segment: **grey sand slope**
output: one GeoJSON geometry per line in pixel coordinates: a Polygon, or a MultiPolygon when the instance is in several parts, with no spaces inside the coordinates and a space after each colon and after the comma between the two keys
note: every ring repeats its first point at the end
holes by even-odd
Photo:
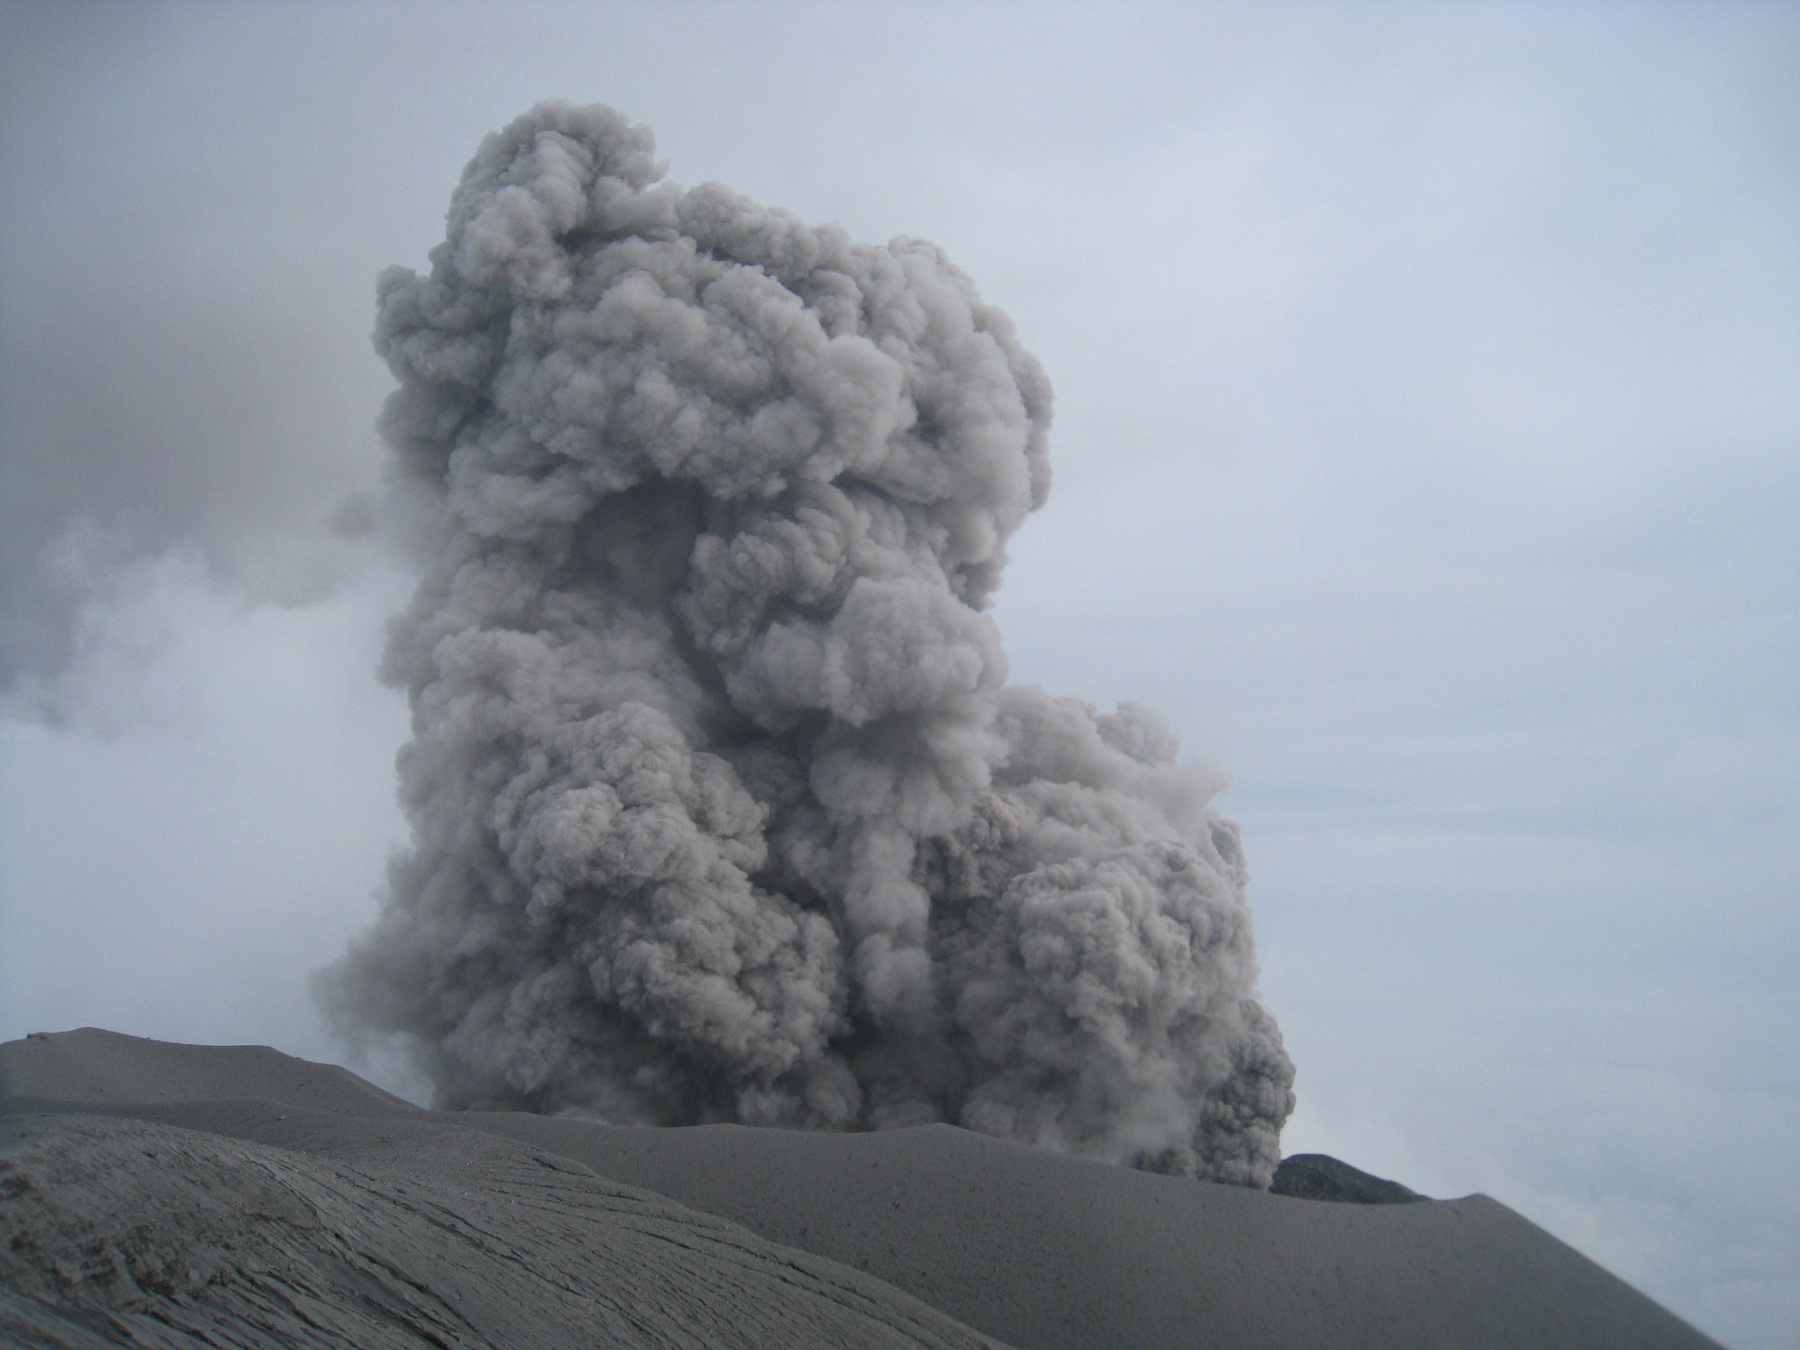
{"type": "Polygon", "coordinates": [[[470,1118],[473,1123],[581,1160],[600,1172],[730,1218],[777,1242],[803,1247],[874,1274],[1008,1343],[1039,1350],[1091,1347],[1516,1347],[1639,1350],[1712,1345],[1710,1340],[1575,1251],[1487,1196],[1396,1205],[1332,1204],[1180,1179],[1063,1157],[940,1125],[874,1134],[819,1136],[725,1125],[654,1131],[622,1129],[563,1119],[494,1114],[470,1118]]]}
{"type": "MultiPolygon", "coordinates": [[[[1707,1347],[1713,1342],[1577,1253],[1488,1197],[1391,1205],[1329,1204],[1142,1173],[1048,1154],[942,1126],[859,1135],[820,1135],[719,1126],[647,1131],[511,1113],[422,1113],[342,1071],[251,1048],[180,1047],[89,1031],[0,1046],[0,1091],[21,1106],[74,1102],[346,1164],[396,1166],[399,1153],[425,1184],[455,1184],[477,1174],[461,1157],[486,1158],[467,1128],[529,1146],[525,1157],[567,1159],[617,1183],[607,1194],[644,1197],[634,1186],[741,1225],[780,1247],[813,1253],[827,1283],[858,1275],[878,1290],[891,1286],[1015,1347],[1471,1347],[1707,1347]],[[147,1105],[123,1103],[124,1087],[147,1105]]],[[[479,1183],[506,1197],[494,1222],[511,1219],[510,1171],[479,1183]]],[[[924,1325],[916,1317],[904,1334],[948,1337],[962,1327],[924,1325]]]]}
{"type": "Polygon", "coordinates": [[[728,1347],[869,1347],[980,1350],[996,1343],[879,1280],[805,1252],[780,1248],[728,1221],[596,1176],[583,1164],[414,1110],[340,1071],[245,1047],[212,1052],[85,1031],[51,1041],[11,1042],[0,1055],[0,1345],[84,1349],[103,1345],[289,1347],[728,1347]],[[294,1101],[242,1094],[279,1091],[294,1101]]]}

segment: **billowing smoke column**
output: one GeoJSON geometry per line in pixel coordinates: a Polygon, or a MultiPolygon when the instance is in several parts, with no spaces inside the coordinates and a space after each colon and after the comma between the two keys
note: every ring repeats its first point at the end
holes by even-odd
{"type": "Polygon", "coordinates": [[[391,636],[386,675],[410,694],[415,734],[399,765],[414,834],[377,923],[323,979],[324,998],[346,1028],[408,1036],[446,1105],[573,1111],[647,1125],[725,1121],[824,1129],[882,1128],[938,1120],[1071,1153],[1256,1186],[1269,1183],[1294,1076],[1273,1020],[1249,996],[1256,973],[1238,833],[1206,805],[1216,784],[1174,762],[1176,742],[1155,714],[1129,703],[1114,714],[1004,683],[1006,661],[987,607],[1012,532],[1048,492],[1049,383],[1002,315],[929,243],[863,246],[710,184],[686,191],[660,182],[650,133],[608,108],[545,103],[486,141],[462,178],[429,277],[394,268],[381,277],[377,345],[401,383],[383,417],[401,482],[426,502],[428,571],[391,636]]]}

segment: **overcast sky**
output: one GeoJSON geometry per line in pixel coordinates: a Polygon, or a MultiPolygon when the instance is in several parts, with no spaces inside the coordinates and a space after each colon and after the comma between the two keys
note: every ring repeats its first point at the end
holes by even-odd
{"type": "Polygon", "coordinates": [[[352,525],[381,465],[371,422],[390,380],[369,348],[376,271],[424,261],[461,168],[483,135],[545,96],[608,102],[653,127],[675,182],[716,181],[864,239],[933,238],[1014,318],[1057,387],[1052,501],[1017,537],[998,609],[1016,679],[1107,705],[1132,697],[1166,712],[1192,755],[1223,769],[1250,854],[1265,994],[1300,1072],[1285,1151],[1326,1151],[1435,1195],[1489,1192],[1740,1350],[1786,1345],[1800,1301],[1800,108],[1800,6],[1082,6],[4,4],[0,6],[0,580],[10,695],[0,735],[0,1038],[79,1025],[341,1058],[310,1009],[304,978],[372,917],[384,857],[404,839],[391,770],[407,712],[372,670],[408,578],[352,525]]]}

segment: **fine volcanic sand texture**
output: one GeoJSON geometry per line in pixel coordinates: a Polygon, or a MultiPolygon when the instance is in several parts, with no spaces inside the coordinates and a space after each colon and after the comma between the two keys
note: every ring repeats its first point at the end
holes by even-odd
{"type": "Polygon", "coordinates": [[[1307,1201],[1066,1158],[941,1125],[855,1136],[816,1136],[731,1126],[639,1130],[523,1115],[483,1113],[469,1122],[583,1161],[604,1174],[734,1219],[774,1241],[806,1248],[869,1272],[986,1332],[1029,1350],[1076,1350],[1101,1344],[1172,1350],[1199,1345],[1387,1350],[1528,1346],[1538,1350],[1699,1350],[1714,1343],[1605,1270],[1489,1197],[1375,1206],[1307,1201]]]}
{"type": "MultiPolygon", "coordinates": [[[[0,1121],[0,1342],[32,1346],[140,1345],[268,1347],[623,1347],[875,1347],[977,1350],[993,1343],[878,1281],[806,1253],[777,1248],[734,1224],[598,1178],[578,1163],[473,1132],[423,1123],[326,1118],[323,1129],[355,1162],[134,1119],[98,1115],[10,1114],[0,1121]]],[[[240,1103],[223,1111],[243,1123],[288,1124],[278,1103],[240,1103]]],[[[289,1107],[301,1133],[312,1113],[289,1107]]]]}
{"type": "Polygon", "coordinates": [[[38,1034],[0,1045],[0,1098],[32,1098],[92,1104],[185,1102],[234,1098],[262,1098],[298,1106],[366,1115],[417,1113],[418,1108],[378,1088],[339,1066],[305,1061],[264,1046],[194,1046],[150,1040],[94,1028],[54,1034],[38,1034]]]}
{"type": "MultiPolygon", "coordinates": [[[[1485,1196],[1396,1206],[1326,1204],[1088,1163],[939,1126],[850,1136],[737,1128],[630,1129],[512,1113],[428,1113],[394,1102],[343,1071],[249,1048],[185,1047],[88,1030],[0,1045],[0,1096],[14,1093],[14,1108],[100,1110],[213,1133],[361,1169],[411,1167],[431,1186],[472,1189],[492,1155],[475,1130],[516,1140],[610,1178],[737,1222],[768,1240],[813,1253],[843,1280],[855,1267],[1021,1350],[1106,1346],[1350,1350],[1499,1350],[1503,1348],[1701,1350],[1714,1343],[1552,1237],[1485,1196]],[[225,1097],[273,1096],[275,1100],[179,1100],[183,1084],[225,1097]],[[119,1083],[146,1092],[146,1105],[123,1104],[119,1083]],[[306,1105],[283,1105],[277,1094],[290,1088],[306,1105]]],[[[509,1234],[513,1208],[494,1203],[490,1217],[523,1248],[538,1238],[509,1234]]]]}

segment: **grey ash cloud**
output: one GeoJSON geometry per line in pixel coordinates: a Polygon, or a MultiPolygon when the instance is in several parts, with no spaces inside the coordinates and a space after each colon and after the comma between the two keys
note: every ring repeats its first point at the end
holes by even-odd
{"type": "Polygon", "coordinates": [[[1176,761],[1177,742],[1154,712],[1130,703],[1111,713],[1006,681],[1006,657],[988,608],[1012,533],[1047,495],[1051,386],[1006,319],[933,244],[906,238],[868,247],[708,183],[686,191],[662,181],[650,133],[607,107],[544,103],[486,141],[465,172],[427,276],[395,268],[381,276],[377,346],[400,382],[383,415],[395,500],[424,568],[412,605],[392,626],[385,676],[409,693],[415,732],[399,763],[414,844],[394,865],[380,918],[318,982],[323,1001],[348,1034],[401,1035],[430,1074],[442,1105],[519,1107],[654,1124],[730,1121],[824,1129],[882,1128],[937,1120],[1084,1156],[1255,1186],[1269,1184],[1294,1077],[1274,1021],[1252,997],[1257,974],[1238,831],[1208,805],[1220,782],[1176,761]]]}

